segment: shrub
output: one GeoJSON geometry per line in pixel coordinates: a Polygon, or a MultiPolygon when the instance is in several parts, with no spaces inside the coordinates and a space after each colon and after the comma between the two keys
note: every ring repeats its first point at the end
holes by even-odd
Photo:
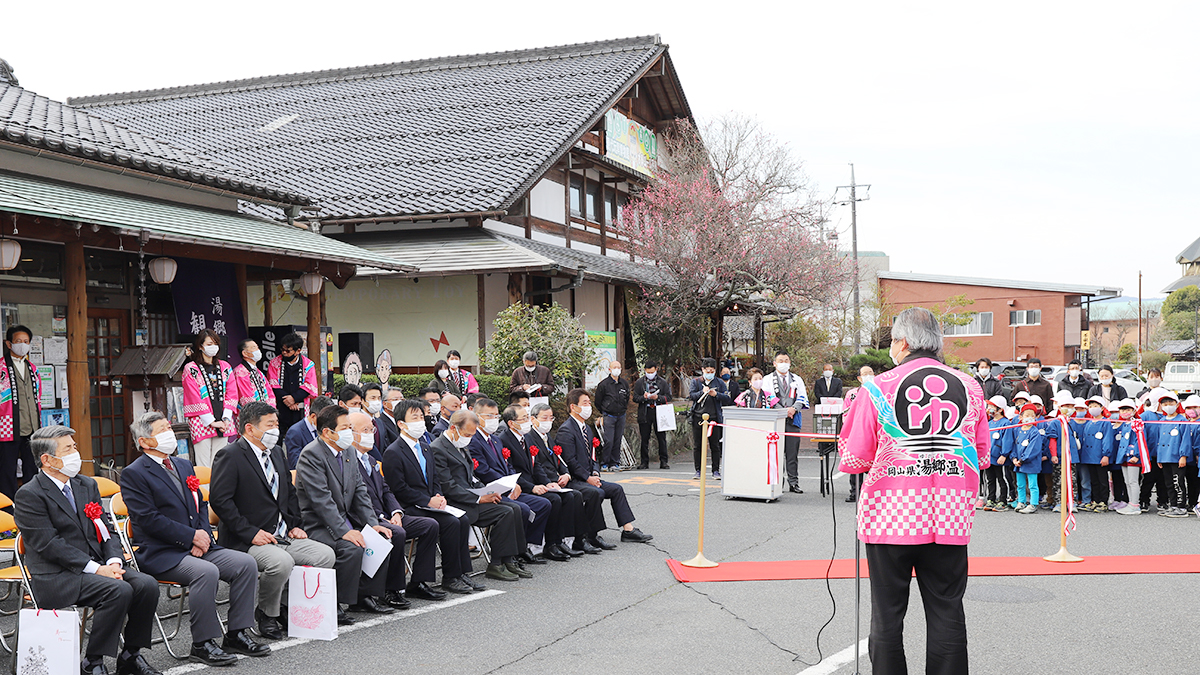
{"type": "MultiPolygon", "coordinates": [[[[558,386],[571,386],[580,382],[583,374],[597,365],[598,360],[582,323],[561,305],[555,304],[547,308],[533,305],[514,304],[499,313],[494,322],[494,333],[480,352],[480,362],[483,368],[504,379],[504,397],[506,401],[510,373],[522,364],[525,352],[531,350],[539,354],[539,363],[550,369],[558,386]]],[[[480,380],[481,391],[484,385],[480,380]]]]}

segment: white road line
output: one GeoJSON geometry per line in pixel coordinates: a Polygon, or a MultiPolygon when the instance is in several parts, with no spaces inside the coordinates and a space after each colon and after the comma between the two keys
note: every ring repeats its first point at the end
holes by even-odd
{"type": "MultiPolygon", "coordinates": [[[[798,675],[830,675],[854,660],[855,645],[853,644],[841,651],[827,657],[820,663],[802,670],[798,675]]],[[[864,637],[858,645],[863,659],[867,658],[867,651],[868,639],[864,637]]]]}
{"type": "MultiPolygon", "coordinates": [[[[366,620],[359,620],[355,624],[337,629],[340,635],[445,609],[470,602],[500,595],[506,592],[495,589],[490,589],[481,592],[444,601],[431,603],[416,609],[401,611],[388,615],[366,620]]],[[[206,664],[196,663],[188,663],[168,669],[163,675],[180,675],[212,667],[206,664]]],[[[295,638],[272,643],[266,641],[271,647],[273,653],[288,648],[316,641],[311,639],[295,638]]],[[[250,658],[243,655],[238,655],[239,659],[250,658]]]]}

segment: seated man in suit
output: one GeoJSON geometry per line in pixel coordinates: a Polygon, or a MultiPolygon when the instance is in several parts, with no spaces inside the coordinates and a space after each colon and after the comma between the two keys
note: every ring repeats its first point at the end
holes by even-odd
{"type": "Polygon", "coordinates": [[[274,407],[264,402],[251,402],[242,407],[238,420],[240,438],[217,454],[211,474],[210,506],[220,519],[218,530],[222,545],[247,553],[255,560],[259,573],[258,598],[255,613],[259,635],[271,639],[281,639],[285,636],[279,620],[282,593],[294,565],[334,568],[335,556],[331,547],[309,538],[301,525],[301,514],[296,490],[292,484],[283,449],[279,445],[278,415],[274,407]]]}
{"type": "MultiPolygon", "coordinates": [[[[532,428],[524,439],[528,447],[540,449],[534,461],[535,474],[548,485],[552,482],[562,488],[567,488],[571,481],[570,469],[561,456],[561,446],[554,445],[550,432],[553,426],[554,416],[551,407],[543,402],[532,406],[533,417],[532,428]]],[[[570,547],[565,540],[559,550],[573,557],[600,553],[601,549],[586,542],[586,534],[591,531],[599,531],[605,527],[601,508],[604,494],[601,490],[585,483],[581,485],[577,483],[577,487],[561,494],[579,494],[580,506],[575,512],[573,523],[564,524],[564,537],[571,537],[574,543],[570,547]],[[592,523],[598,523],[590,530],[592,523]]]]}
{"type": "Polygon", "coordinates": [[[375,443],[371,454],[378,462],[382,462],[382,452],[398,438],[399,430],[392,415],[395,402],[404,398],[401,392],[397,387],[388,388],[386,396],[378,383],[369,383],[364,389],[366,397],[366,412],[372,416],[376,428],[375,435],[375,443]]]}
{"type": "Polygon", "coordinates": [[[130,433],[143,453],[120,473],[121,494],[128,508],[134,542],[138,547],[134,557],[140,570],[161,580],[187,586],[192,642],[190,660],[213,666],[231,665],[237,660],[232,652],[253,656],[267,656],[271,647],[256,642],[251,631],[257,594],[257,563],[245,553],[216,545],[212,536],[208,508],[192,466],[187,460],[171,457],[178,447],[170,423],[161,412],[151,411],[136,417],[130,433]],[[220,579],[229,582],[228,630],[219,646],[215,640],[223,634],[216,608],[216,595],[220,579]]]}
{"type": "MultiPolygon", "coordinates": [[[[479,397],[472,408],[483,424],[472,438],[467,450],[478,463],[474,470],[476,478],[483,482],[488,483],[517,472],[513,468],[506,454],[511,456],[512,451],[503,447],[496,435],[501,425],[500,416],[497,404],[487,397],[479,397]]],[[[515,502],[521,510],[521,521],[524,525],[527,544],[531,547],[541,547],[552,508],[549,500],[527,492],[534,487],[529,481],[522,485],[519,477],[518,482],[511,492],[502,498],[506,501],[515,502]]],[[[518,557],[523,564],[546,564],[545,559],[535,555],[529,550],[523,550],[518,557]]]]}
{"type": "MultiPolygon", "coordinates": [[[[440,419],[441,399],[441,395],[440,391],[434,388],[426,388],[419,391],[417,398],[426,402],[425,410],[426,432],[430,432],[440,419]]],[[[400,416],[396,414],[395,419],[400,421],[400,416]]]]}
{"type": "Polygon", "coordinates": [[[436,422],[430,432],[433,439],[436,439],[444,433],[450,424],[451,416],[461,408],[462,401],[459,397],[451,393],[447,392],[441,396],[440,403],[440,413],[436,422]]]}
{"type": "Polygon", "coordinates": [[[447,430],[430,444],[437,469],[438,480],[449,504],[467,512],[471,524],[483,528],[490,527],[491,563],[487,566],[486,577],[509,582],[533,576],[518,563],[517,555],[526,549],[525,537],[520,508],[515,502],[502,500],[499,494],[492,493],[480,496],[470,491],[485,486],[474,476],[474,461],[466,449],[480,424],[478,416],[470,410],[461,410],[453,414],[447,430]]]}
{"type": "Polygon", "coordinates": [[[527,408],[510,405],[500,417],[504,428],[495,437],[509,457],[508,461],[512,468],[520,473],[518,484],[523,493],[547,500],[551,506],[545,532],[545,545],[541,554],[545,558],[558,561],[567,561],[572,557],[562,545],[564,535],[575,536],[574,526],[582,507],[581,494],[576,491],[562,491],[557,482],[557,475],[551,476],[544,475],[543,467],[548,465],[543,461],[543,466],[538,466],[538,453],[553,453],[544,443],[527,444],[526,435],[533,432],[527,408]]]}
{"type": "MultiPolygon", "coordinates": [[[[402,436],[384,451],[383,472],[386,483],[401,507],[435,520],[438,524],[437,536],[442,558],[442,590],[463,595],[486,587],[471,579],[472,562],[469,550],[470,523],[467,515],[456,516],[444,510],[447,503],[442,493],[426,428],[425,415],[429,404],[420,398],[399,401],[394,409],[402,436]]],[[[418,567],[413,572],[413,584],[419,577],[431,576],[418,567]]],[[[409,595],[415,595],[410,582],[409,595]]]]}
{"type": "Polygon", "coordinates": [[[320,412],[335,402],[331,398],[324,396],[318,396],[311,400],[307,414],[299,421],[286,431],[284,439],[284,446],[287,456],[289,470],[294,470],[304,447],[316,439],[316,420],[320,412]]]}
{"type": "MultiPolygon", "coordinates": [[[[587,485],[602,490],[604,498],[608,499],[618,524],[622,528],[621,541],[643,543],[653,539],[632,525],[635,519],[622,486],[600,480],[600,467],[595,454],[600,444],[598,438],[587,422],[592,412],[590,396],[585,389],[573,389],[567,395],[570,417],[559,429],[555,437],[555,443],[562,448],[562,455],[568,466],[573,480],[567,485],[573,488],[587,485]]],[[[608,544],[597,534],[604,524],[602,515],[597,529],[594,524],[586,537],[591,545],[605,549],[615,548],[614,544],[608,544]]],[[[576,546],[580,538],[576,537],[576,546]]]]}
{"type": "Polygon", "coordinates": [[[15,493],[14,516],[25,545],[25,562],[30,574],[33,594],[40,609],[64,608],[75,605],[94,609],[94,619],[81,670],[86,675],[108,675],[103,657],[117,657],[117,675],[160,675],[139,652],[151,646],[151,628],[159,597],[158,583],[151,577],[124,567],[123,549],[107,514],[103,513],[100,492],[94,479],[78,474],[82,463],[73,435],[75,430],[59,425],[39,428],[31,434],[30,445],[34,460],[41,471],[15,493]],[[124,648],[118,656],[119,639],[124,624],[124,648]]]}
{"type": "Polygon", "coordinates": [[[337,405],[326,408],[318,417],[318,438],[303,449],[297,467],[296,484],[304,529],[310,537],[333,548],[336,556],[335,568],[339,606],[338,619],[340,625],[353,624],[353,619],[343,612],[340,605],[347,604],[350,611],[389,614],[395,610],[378,599],[384,595],[384,585],[389,563],[386,559],[372,578],[362,573],[362,559],[366,543],[360,529],[372,527],[384,537],[391,538],[391,530],[380,526],[358,468],[357,453],[353,448],[355,434],[350,425],[348,410],[337,405]]]}
{"type": "Polygon", "coordinates": [[[364,413],[350,413],[350,423],[355,435],[354,447],[358,452],[358,467],[379,525],[391,530],[394,546],[389,556],[384,599],[387,604],[398,609],[408,609],[411,603],[404,596],[406,589],[411,596],[431,600],[443,600],[446,594],[429,586],[434,580],[436,548],[439,528],[437,521],[431,518],[405,514],[402,507],[387,485],[372,451],[374,438],[374,425],[369,415],[364,413]],[[416,539],[416,545],[412,583],[405,587],[405,542],[416,539]]]}

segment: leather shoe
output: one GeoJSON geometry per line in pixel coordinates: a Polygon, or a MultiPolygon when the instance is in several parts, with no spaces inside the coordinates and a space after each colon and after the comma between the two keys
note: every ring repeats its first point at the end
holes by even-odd
{"type": "Polygon", "coordinates": [[[856,495],[852,494],[847,496],[845,500],[846,503],[852,503],[856,501],[856,495]]]}
{"type": "Polygon", "coordinates": [[[544,556],[544,549],[543,554],[531,555],[528,553],[521,554],[519,557],[520,562],[524,565],[543,565],[548,564],[544,556]]]}
{"type": "Polygon", "coordinates": [[[545,547],[541,555],[547,559],[562,562],[568,561],[571,557],[566,553],[561,551],[558,544],[552,544],[545,547]]]}
{"type": "Polygon", "coordinates": [[[513,561],[505,564],[505,569],[521,578],[529,579],[533,578],[533,574],[522,567],[519,563],[513,561]]]}
{"type": "Polygon", "coordinates": [[[475,581],[471,575],[467,574],[463,574],[460,578],[474,591],[478,592],[481,591],[486,590],[487,586],[482,583],[475,581]]]}
{"type": "Polygon", "coordinates": [[[105,665],[102,656],[99,661],[93,664],[88,664],[86,660],[81,662],[81,675],[109,675],[109,671],[105,665]]]}
{"type": "Polygon", "coordinates": [[[385,604],[396,609],[403,610],[408,610],[411,606],[411,602],[405,596],[403,592],[397,591],[386,591],[383,600],[385,604]]]}
{"type": "Polygon", "coordinates": [[[598,535],[596,535],[588,540],[591,545],[604,550],[613,550],[618,547],[614,544],[609,544],[598,535]]]}
{"type": "Polygon", "coordinates": [[[353,617],[349,616],[343,608],[342,609],[339,604],[337,615],[337,623],[339,626],[346,625],[353,625],[356,621],[353,617]]]}
{"type": "Polygon", "coordinates": [[[660,463],[660,469],[663,470],[669,470],[670,468],[669,464],[665,463],[660,463]]]}
{"type": "Polygon", "coordinates": [[[505,565],[492,564],[487,567],[485,575],[487,578],[504,581],[514,582],[519,580],[520,578],[517,574],[513,572],[505,565]]]}
{"type": "Polygon", "coordinates": [[[226,634],[220,647],[227,652],[234,652],[253,657],[264,657],[270,654],[272,650],[268,645],[257,643],[249,629],[241,629],[226,634]]]}
{"type": "Polygon", "coordinates": [[[189,655],[189,660],[215,667],[235,665],[237,657],[227,652],[220,647],[213,638],[199,643],[193,643],[189,655]]]}
{"type": "Polygon", "coordinates": [[[358,612],[378,614],[390,614],[394,612],[393,608],[379,602],[376,598],[370,596],[366,596],[359,599],[359,602],[350,606],[348,610],[352,612],[358,612]]]}
{"type": "Polygon", "coordinates": [[[132,655],[132,657],[127,659],[122,659],[119,655],[117,661],[117,675],[162,675],[162,673],[151,666],[139,652],[132,655]]]}
{"type": "Polygon", "coordinates": [[[589,554],[597,555],[601,553],[601,549],[590,542],[585,538],[581,537],[576,537],[573,547],[574,550],[589,554]]]}
{"type": "Polygon", "coordinates": [[[460,577],[455,577],[443,580],[441,587],[445,592],[459,594],[469,594],[474,591],[473,587],[464,582],[460,577]]]}
{"type": "Polygon", "coordinates": [[[623,542],[644,543],[652,540],[654,536],[645,534],[636,527],[629,531],[622,531],[621,536],[621,541],[623,542]]]}
{"type": "Polygon", "coordinates": [[[436,589],[425,582],[417,582],[415,583],[410,583],[406,589],[407,596],[411,598],[416,598],[433,601],[445,600],[447,593],[436,589]]]}
{"type": "Polygon", "coordinates": [[[572,548],[568,547],[563,543],[559,543],[558,548],[559,552],[563,553],[573,558],[580,557],[584,555],[584,550],[576,550],[572,548]]]}
{"type": "Polygon", "coordinates": [[[283,640],[284,634],[278,618],[267,616],[261,609],[255,608],[255,615],[257,626],[256,630],[259,636],[273,640],[283,640]]]}
{"type": "Polygon", "coordinates": [[[645,470],[649,469],[649,464],[647,463],[640,463],[637,467],[638,470],[645,470]]]}
{"type": "Polygon", "coordinates": [[[789,492],[799,494],[803,494],[803,490],[793,483],[789,488],[789,492]]]}

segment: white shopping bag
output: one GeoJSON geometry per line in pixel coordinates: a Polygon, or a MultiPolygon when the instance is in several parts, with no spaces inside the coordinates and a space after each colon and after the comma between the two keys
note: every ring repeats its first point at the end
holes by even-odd
{"type": "Polygon", "coordinates": [[[392,543],[373,528],[368,526],[361,530],[365,545],[362,561],[362,573],[372,579],[387,558],[393,547],[392,543]]]}
{"type": "Polygon", "coordinates": [[[544,404],[549,406],[549,400],[548,396],[535,396],[529,398],[530,409],[535,406],[539,404],[544,404]]]}
{"type": "Polygon", "coordinates": [[[288,636],[324,640],[332,640],[338,637],[337,614],[337,598],[336,577],[333,569],[299,566],[294,566],[289,581],[288,636]]]}
{"type": "Polygon", "coordinates": [[[657,431],[667,431],[676,430],[676,418],[674,405],[670,403],[655,405],[656,415],[656,427],[657,431]]]}
{"type": "Polygon", "coordinates": [[[19,614],[17,675],[73,675],[79,672],[80,654],[79,613],[72,610],[48,610],[22,609],[19,614]]]}

